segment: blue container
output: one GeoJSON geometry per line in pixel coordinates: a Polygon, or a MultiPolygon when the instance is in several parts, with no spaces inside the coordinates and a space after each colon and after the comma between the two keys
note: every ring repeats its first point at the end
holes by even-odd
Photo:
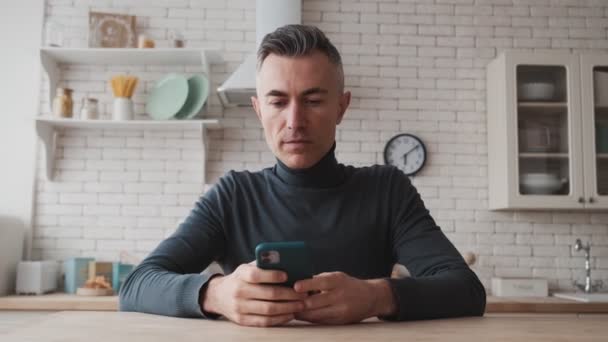
{"type": "Polygon", "coordinates": [[[65,278],[64,285],[64,290],[66,293],[75,294],[78,287],[80,287],[84,285],[88,278],[89,274],[88,275],[89,262],[94,260],[94,258],[72,258],[64,261],[63,265],[65,278]]]}
{"type": "Polygon", "coordinates": [[[112,270],[112,287],[115,294],[118,294],[121,286],[128,275],[133,269],[135,265],[127,264],[123,264],[119,262],[114,262],[112,270]]]}

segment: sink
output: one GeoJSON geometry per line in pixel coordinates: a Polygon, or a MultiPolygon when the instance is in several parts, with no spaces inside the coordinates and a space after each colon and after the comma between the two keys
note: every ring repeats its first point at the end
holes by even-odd
{"type": "Polygon", "coordinates": [[[583,302],[608,302],[608,293],[594,293],[572,292],[563,292],[561,293],[554,293],[553,296],[555,297],[583,302]]]}

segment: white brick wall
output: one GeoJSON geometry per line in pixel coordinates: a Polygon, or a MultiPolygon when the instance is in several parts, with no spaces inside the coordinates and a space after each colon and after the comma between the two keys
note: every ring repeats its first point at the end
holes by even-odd
{"type": "MultiPolygon", "coordinates": [[[[474,251],[479,257],[475,270],[487,287],[491,276],[548,277],[551,288],[571,288],[571,280],[583,277],[583,256],[570,249],[576,237],[592,242],[594,274],[608,281],[608,214],[553,211],[487,212],[487,162],[485,109],[485,65],[501,51],[510,48],[549,50],[594,50],[608,53],[608,1],[520,0],[333,0],[327,1],[303,0],[303,22],[320,26],[344,54],[347,87],[353,92],[353,103],[337,133],[339,161],[356,165],[381,164],[384,142],[401,131],[420,135],[431,153],[426,169],[413,179],[431,213],[460,251],[474,251]]],[[[122,249],[144,256],[175,229],[204,189],[200,181],[202,159],[196,131],[142,132],[66,130],[59,139],[55,182],[46,182],[41,161],[38,167],[34,249],[37,257],[58,259],[85,254],[114,261],[122,249]]],[[[66,46],[86,46],[87,10],[102,10],[137,15],[138,29],[152,36],[159,46],[167,46],[171,29],[181,29],[189,45],[220,48],[226,61],[212,68],[213,89],[221,83],[255,45],[255,1],[166,0],[123,0],[119,1],[47,0],[47,17],[66,25],[66,46]]],[[[207,176],[212,182],[229,169],[258,169],[271,165],[275,159],[266,148],[261,127],[250,108],[222,110],[214,93],[210,101],[210,116],[222,118],[225,130],[210,132],[210,149],[207,176]]],[[[198,67],[86,67],[74,65],[65,68],[62,83],[76,89],[75,103],[85,96],[99,97],[102,113],[108,113],[111,94],[106,80],[114,73],[129,71],[142,79],[135,98],[137,112],[143,112],[145,94],[165,72],[199,72],[198,67]]],[[[41,107],[46,114],[48,84],[44,83],[41,107]]]]}

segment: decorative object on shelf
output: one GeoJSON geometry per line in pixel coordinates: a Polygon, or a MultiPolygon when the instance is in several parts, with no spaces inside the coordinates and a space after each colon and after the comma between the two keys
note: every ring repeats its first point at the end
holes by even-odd
{"type": "Polygon", "coordinates": [[[60,118],[71,118],[73,115],[73,103],[72,94],[73,90],[69,88],[58,87],[56,91],[56,95],[53,101],[53,115],[60,118]]]}
{"type": "Polygon", "coordinates": [[[597,153],[608,153],[608,123],[604,124],[598,123],[596,125],[596,145],[597,153]]]}
{"type": "Polygon", "coordinates": [[[385,164],[396,166],[408,176],[412,176],[419,172],[425,165],[427,154],[426,148],[421,139],[414,135],[402,133],[391,138],[387,143],[384,150],[384,158],[385,164]]]}
{"type": "Polygon", "coordinates": [[[136,31],[135,32],[136,22],[136,16],[118,14],[95,12],[90,11],[89,14],[89,47],[96,48],[128,48],[135,47],[136,31]]]}
{"type": "Polygon", "coordinates": [[[141,49],[142,48],[155,48],[155,43],[153,39],[146,37],[148,36],[144,34],[140,34],[138,37],[137,47],[141,49]]]}
{"type": "Polygon", "coordinates": [[[115,293],[118,293],[124,281],[130,272],[134,269],[134,265],[121,263],[122,262],[114,262],[112,270],[112,287],[115,293]]]}
{"type": "Polygon", "coordinates": [[[52,47],[62,47],[64,43],[64,35],[63,37],[64,26],[57,22],[53,20],[48,20],[45,25],[45,45],[52,47]]]}
{"type": "Polygon", "coordinates": [[[118,75],[112,77],[111,84],[114,96],[113,107],[113,112],[112,116],[113,120],[132,120],[134,116],[133,102],[131,98],[134,92],[138,82],[138,77],[127,75],[118,75]]]}
{"type": "Polygon", "coordinates": [[[548,282],[546,279],[534,278],[511,278],[493,277],[491,280],[492,295],[499,297],[548,297],[548,282]]]}
{"type": "Polygon", "coordinates": [[[596,106],[608,106],[608,69],[598,69],[600,70],[595,70],[593,74],[594,78],[594,87],[595,91],[594,94],[595,102],[594,100],[596,106]]]}
{"type": "Polygon", "coordinates": [[[184,105],[187,99],[189,90],[188,82],[184,76],[182,75],[172,73],[167,75],[157,82],[147,97],[146,106],[147,113],[153,118],[157,120],[165,120],[173,118],[180,110],[184,105]]]}
{"type": "Polygon", "coordinates": [[[64,261],[63,265],[64,271],[64,291],[69,294],[75,294],[77,289],[85,283],[88,278],[89,270],[89,263],[95,260],[92,258],[71,258],[64,261]]]}
{"type": "Polygon", "coordinates": [[[555,84],[548,82],[542,82],[538,81],[536,82],[532,82],[524,83],[520,84],[518,96],[520,100],[527,101],[549,101],[554,99],[555,93],[555,84]]]}
{"type": "Polygon", "coordinates": [[[82,99],[82,104],[80,112],[80,119],[87,120],[91,120],[98,119],[99,114],[98,113],[98,100],[95,98],[86,97],[82,99]]]}
{"type": "Polygon", "coordinates": [[[554,194],[560,191],[564,185],[568,184],[568,178],[560,178],[556,175],[552,173],[525,173],[521,175],[521,194],[554,194]]]}
{"type": "Polygon", "coordinates": [[[520,135],[519,139],[520,145],[520,151],[525,152],[547,152],[554,151],[558,148],[557,141],[557,134],[554,132],[557,128],[541,122],[529,120],[521,120],[520,135]]]}
{"type": "Polygon", "coordinates": [[[113,293],[112,285],[107,280],[106,276],[100,275],[102,276],[93,276],[88,279],[83,286],[78,288],[76,292],[77,295],[88,296],[101,296],[112,295],[113,293]]]}
{"type": "Polygon", "coordinates": [[[172,42],[174,48],[181,48],[185,47],[185,44],[183,35],[180,31],[174,30],[175,31],[171,31],[169,37],[172,42]]]}
{"type": "Polygon", "coordinates": [[[199,113],[203,107],[209,95],[209,79],[204,75],[194,75],[188,79],[188,93],[186,101],[183,106],[175,116],[176,119],[191,119],[199,113]]]}
{"type": "Polygon", "coordinates": [[[20,294],[31,295],[29,294],[39,295],[57,290],[59,270],[59,264],[53,260],[47,260],[45,261],[21,261],[17,266],[16,293],[20,294]]]}

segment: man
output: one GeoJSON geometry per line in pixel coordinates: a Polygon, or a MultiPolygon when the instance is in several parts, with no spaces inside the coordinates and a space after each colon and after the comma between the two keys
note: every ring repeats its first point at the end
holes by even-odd
{"type": "Polygon", "coordinates": [[[120,310],[186,317],[224,317],[239,324],[257,326],[281,325],[295,319],[324,324],[342,324],[358,322],[369,317],[378,317],[388,320],[424,319],[484,314],[486,290],[430,216],[415,188],[404,174],[394,167],[376,166],[357,168],[339,164],[334,157],[336,127],[341,121],[350,101],[350,92],[344,92],[344,78],[340,54],[323,33],[316,28],[302,25],[287,25],[266,36],[258,50],[257,96],[252,99],[253,107],[263,126],[267,143],[277,159],[276,166],[257,172],[229,172],[210,190],[200,198],[195,207],[173,235],[161,243],[127,278],[120,292],[120,310]],[[310,247],[317,276],[297,282],[292,288],[275,285],[286,280],[284,272],[258,269],[253,262],[255,246],[260,242],[304,240],[310,247]],[[394,263],[405,265],[413,276],[399,279],[389,278],[394,263]],[[213,261],[218,261],[227,275],[199,274],[213,261]]]}

